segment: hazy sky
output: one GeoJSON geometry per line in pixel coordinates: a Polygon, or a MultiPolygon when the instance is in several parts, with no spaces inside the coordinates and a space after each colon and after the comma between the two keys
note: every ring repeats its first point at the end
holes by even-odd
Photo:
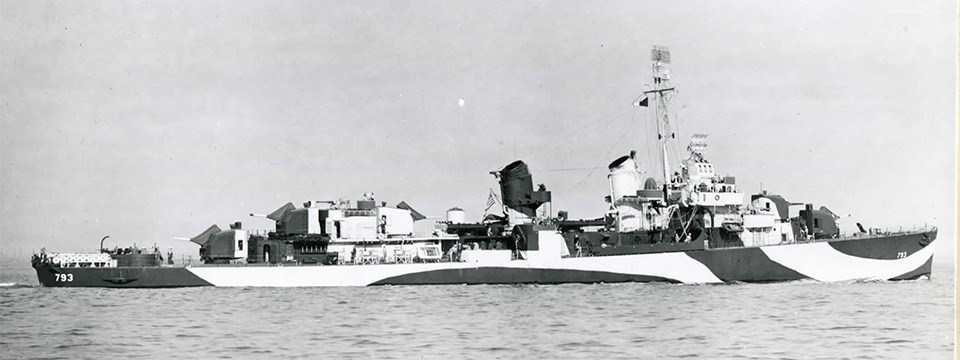
{"type": "Polygon", "coordinates": [[[598,217],[606,210],[606,163],[636,148],[643,166],[650,166],[651,115],[630,105],[650,81],[649,50],[654,43],[670,47],[681,142],[694,133],[710,134],[708,156],[722,172],[736,176],[743,192],[754,193],[762,186],[793,201],[825,205],[844,216],[848,232],[856,220],[874,228],[934,224],[941,227],[940,244],[953,241],[955,188],[956,6],[953,1],[563,2],[346,2],[174,2],[1,1],[0,6],[0,249],[7,251],[94,249],[102,235],[111,235],[108,245],[153,244],[195,254],[196,246],[171,239],[240,220],[249,228],[270,228],[271,221],[246,217],[249,212],[269,212],[289,201],[355,199],[368,190],[392,205],[403,199],[425,214],[440,215],[453,205],[467,209],[469,219],[478,220],[494,178],[488,174],[518,158],[528,161],[536,181],[553,190],[553,210],[568,210],[573,217],[598,217]]]}

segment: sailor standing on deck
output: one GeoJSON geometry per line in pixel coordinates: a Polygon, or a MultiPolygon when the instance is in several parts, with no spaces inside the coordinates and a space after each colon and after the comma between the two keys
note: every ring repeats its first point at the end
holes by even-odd
{"type": "Polygon", "coordinates": [[[382,214],[378,220],[378,225],[380,234],[386,235],[387,216],[382,214]]]}
{"type": "Polygon", "coordinates": [[[451,262],[459,262],[459,253],[461,249],[462,244],[458,242],[458,243],[454,244],[449,250],[449,257],[451,262]]]}

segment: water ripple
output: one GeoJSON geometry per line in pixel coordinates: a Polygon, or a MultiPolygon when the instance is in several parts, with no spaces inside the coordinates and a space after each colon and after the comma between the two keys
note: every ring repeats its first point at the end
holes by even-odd
{"type": "Polygon", "coordinates": [[[953,270],[947,266],[929,281],[902,282],[856,282],[828,284],[805,281],[768,284],[704,285],[662,284],[600,284],[462,286],[401,286],[366,288],[201,288],[156,290],[142,289],[54,289],[22,285],[36,282],[28,267],[3,278],[13,286],[0,286],[0,357],[103,358],[328,358],[347,359],[388,358],[485,358],[504,359],[563,358],[658,359],[668,358],[743,359],[900,359],[905,358],[952,359],[953,270]]]}

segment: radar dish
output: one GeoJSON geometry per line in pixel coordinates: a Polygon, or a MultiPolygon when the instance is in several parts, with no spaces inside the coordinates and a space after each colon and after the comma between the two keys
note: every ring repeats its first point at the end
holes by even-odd
{"type": "Polygon", "coordinates": [[[647,190],[656,190],[659,188],[655,179],[651,177],[648,178],[647,178],[644,185],[644,189],[647,190]]]}

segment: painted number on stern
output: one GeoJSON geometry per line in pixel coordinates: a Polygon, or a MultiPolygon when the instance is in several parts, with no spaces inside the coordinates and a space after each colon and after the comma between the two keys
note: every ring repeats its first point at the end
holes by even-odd
{"type": "Polygon", "coordinates": [[[73,274],[58,274],[60,273],[54,275],[56,275],[56,281],[59,282],[72,282],[73,280],[73,274]]]}

